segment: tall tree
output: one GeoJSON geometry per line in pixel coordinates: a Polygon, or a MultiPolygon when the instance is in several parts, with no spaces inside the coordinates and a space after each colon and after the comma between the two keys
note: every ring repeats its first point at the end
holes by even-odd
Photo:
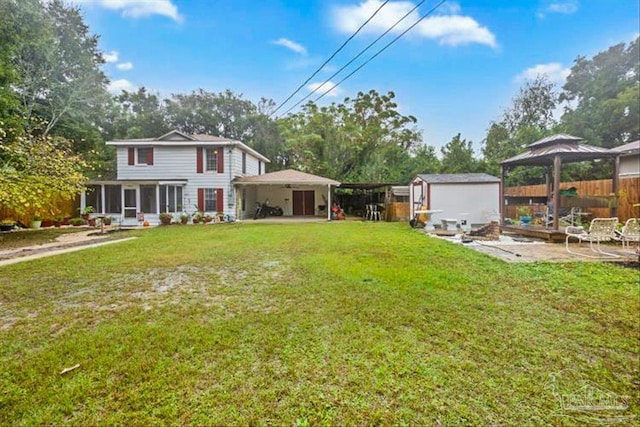
{"type": "Polygon", "coordinates": [[[162,101],[157,94],[149,93],[144,86],[134,92],[122,91],[120,95],[115,96],[108,105],[106,114],[102,121],[103,133],[107,139],[120,138],[141,138],[158,136],[168,132],[170,128],[167,122],[166,113],[162,101]]]}
{"type": "Polygon", "coordinates": [[[591,144],[611,148],[640,138],[640,65],[640,37],[628,44],[622,43],[613,46],[589,59],[580,55],[575,61],[561,93],[560,100],[569,102],[562,118],[564,130],[583,137],[591,144]]]}
{"type": "Polygon", "coordinates": [[[15,37],[9,60],[15,74],[11,88],[19,99],[18,112],[23,119],[25,128],[31,133],[36,130],[46,135],[65,121],[67,130],[75,128],[70,122],[80,122],[91,123],[91,113],[100,107],[107,97],[105,88],[107,80],[100,68],[104,61],[97,45],[98,38],[90,33],[77,7],[68,6],[61,0],[54,0],[42,3],[37,0],[4,0],[2,8],[11,10],[19,20],[18,24],[20,37],[15,37]],[[40,121],[44,121],[45,125],[41,128],[40,121]]]}
{"type": "Polygon", "coordinates": [[[414,128],[416,117],[400,115],[394,102],[395,94],[391,92],[382,95],[373,90],[366,93],[360,92],[354,99],[346,98],[343,103],[319,107],[313,101],[306,104],[300,113],[290,115],[279,121],[285,145],[281,158],[284,166],[291,167],[345,181],[386,182],[405,182],[409,180],[413,171],[410,167],[410,150],[421,140],[421,134],[414,128]]]}
{"type": "MultiPolygon", "coordinates": [[[[500,162],[524,151],[527,145],[543,137],[552,133],[556,123],[553,114],[557,105],[558,97],[555,91],[555,86],[545,76],[538,76],[533,80],[525,82],[513,99],[511,105],[505,109],[500,120],[491,123],[484,141],[482,150],[486,172],[497,176],[500,171],[500,162]]],[[[510,174],[511,179],[524,182],[537,179],[539,175],[539,170],[528,171],[523,170],[510,174]]]]}
{"type": "Polygon", "coordinates": [[[441,148],[442,160],[441,173],[472,173],[477,171],[478,167],[478,162],[474,155],[471,141],[466,141],[466,139],[462,139],[459,133],[451,139],[451,141],[441,148]]]}

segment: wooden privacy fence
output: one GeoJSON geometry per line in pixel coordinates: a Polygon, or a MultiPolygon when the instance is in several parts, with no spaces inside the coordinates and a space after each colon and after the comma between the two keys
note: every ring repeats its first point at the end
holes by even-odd
{"type": "MultiPolygon", "coordinates": [[[[79,205],[78,198],[74,198],[70,199],[60,199],[54,202],[52,205],[40,212],[40,216],[44,219],[49,219],[53,220],[56,216],[71,217],[76,217],[80,215],[78,209],[79,205]]],[[[0,220],[7,218],[9,218],[20,221],[27,224],[33,219],[33,215],[19,215],[14,211],[3,206],[0,206],[0,220]]]]}
{"type": "MultiPolygon", "coordinates": [[[[617,206],[617,214],[619,221],[623,222],[632,217],[640,217],[640,208],[632,205],[640,203],[640,177],[619,179],[617,196],[612,193],[612,179],[599,180],[566,182],[561,183],[560,190],[564,190],[575,186],[578,199],[566,197],[561,197],[561,207],[570,202],[572,206],[584,206],[584,210],[590,212],[593,217],[611,217],[611,208],[617,206]],[[585,203],[581,203],[581,199],[586,199],[585,203]],[[590,203],[595,201],[600,203],[590,203]]],[[[505,187],[504,196],[535,197],[546,197],[546,184],[512,187],[505,187]]],[[[517,218],[517,205],[505,206],[506,218],[517,218]]],[[[536,212],[541,210],[542,206],[532,206],[536,212]]]]}

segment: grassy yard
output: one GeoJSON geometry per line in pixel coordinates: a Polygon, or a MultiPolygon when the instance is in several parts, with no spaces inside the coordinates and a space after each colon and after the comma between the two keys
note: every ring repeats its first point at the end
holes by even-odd
{"type": "Polygon", "coordinates": [[[638,270],[600,263],[510,265],[471,250],[422,235],[401,224],[342,222],[336,223],[270,225],[255,223],[216,226],[162,227],[147,231],[134,241],[3,267],[0,275],[0,424],[147,425],[163,424],[268,425],[489,425],[574,425],[579,415],[562,409],[558,395],[570,393],[590,384],[624,397],[630,408],[612,415],[639,416],[639,297],[638,270]],[[78,368],[62,375],[61,370],[78,364],[78,368]]]}

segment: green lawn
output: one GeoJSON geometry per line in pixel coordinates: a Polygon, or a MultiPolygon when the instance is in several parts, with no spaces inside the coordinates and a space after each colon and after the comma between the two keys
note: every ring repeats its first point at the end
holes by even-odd
{"type": "Polygon", "coordinates": [[[146,231],[136,240],[0,268],[0,425],[68,424],[77,425],[213,424],[218,425],[489,425],[574,425],[578,415],[561,410],[559,397],[591,384],[626,398],[630,408],[614,415],[639,416],[639,297],[638,270],[600,263],[550,264],[507,264],[474,251],[422,235],[403,224],[349,222],[273,225],[252,223],[209,226],[169,226],[146,231]],[[79,368],[61,375],[63,369],[78,364],[79,368]]]}

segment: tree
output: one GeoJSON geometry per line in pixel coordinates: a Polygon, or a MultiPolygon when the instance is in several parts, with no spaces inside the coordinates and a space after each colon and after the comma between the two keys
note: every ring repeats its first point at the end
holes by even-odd
{"type": "Polygon", "coordinates": [[[249,117],[257,112],[256,106],[250,101],[242,99],[242,95],[237,95],[229,90],[216,94],[200,89],[187,95],[174,94],[171,99],[166,100],[167,121],[171,127],[190,134],[210,134],[237,140],[244,141],[251,137],[251,131],[249,127],[249,117]]]}
{"type": "Polygon", "coordinates": [[[597,54],[591,59],[581,56],[576,59],[560,96],[560,101],[568,101],[562,120],[565,131],[585,138],[591,144],[607,148],[611,148],[640,138],[640,106],[638,100],[640,96],[640,64],[638,59],[640,55],[640,37],[636,39],[628,45],[620,43],[597,54]]]}
{"type": "Polygon", "coordinates": [[[56,201],[72,198],[82,190],[87,178],[83,172],[88,168],[88,164],[78,155],[73,153],[70,142],[61,137],[39,134],[35,136],[20,136],[7,140],[5,132],[0,129],[0,149],[2,153],[0,167],[0,205],[10,209],[21,215],[54,215],[59,212],[49,212],[56,201]]]}
{"type": "MultiPolygon", "coordinates": [[[[549,82],[546,77],[538,76],[532,81],[526,81],[512,101],[512,105],[505,110],[500,121],[491,123],[486,137],[483,142],[482,150],[486,172],[493,175],[499,175],[501,162],[526,150],[526,146],[545,136],[549,135],[553,132],[556,125],[553,114],[557,104],[557,97],[553,83],[549,82]]],[[[539,176],[539,170],[528,172],[524,169],[510,174],[510,179],[525,182],[539,176]]]]}
{"type": "Polygon", "coordinates": [[[442,162],[441,173],[472,173],[477,171],[478,165],[477,159],[475,159],[471,141],[466,141],[465,139],[461,139],[461,135],[458,133],[451,141],[441,148],[442,158],[442,162]]]}
{"type": "Polygon", "coordinates": [[[280,158],[283,166],[290,167],[344,181],[361,182],[407,182],[414,171],[411,167],[411,151],[421,138],[420,134],[413,126],[416,122],[415,117],[401,115],[397,110],[397,106],[393,100],[396,95],[392,92],[382,95],[373,90],[366,93],[360,92],[354,99],[346,98],[343,103],[319,107],[313,101],[305,104],[300,113],[290,115],[279,121],[280,129],[285,145],[280,158]]]}
{"type": "Polygon", "coordinates": [[[157,94],[149,93],[145,87],[141,87],[135,92],[122,91],[120,95],[113,97],[109,103],[102,123],[103,133],[107,139],[144,138],[159,136],[170,130],[167,120],[163,102],[157,94]]]}
{"type": "Polygon", "coordinates": [[[91,122],[91,113],[100,107],[107,95],[105,90],[107,79],[100,69],[104,61],[97,46],[98,37],[90,34],[77,7],[71,7],[58,0],[42,3],[37,0],[26,0],[18,2],[6,0],[2,8],[10,8],[17,18],[18,36],[14,37],[9,60],[15,74],[11,88],[20,101],[16,111],[23,119],[23,125],[30,134],[37,130],[46,136],[64,120],[67,129],[78,128],[69,123],[91,122]],[[41,120],[45,120],[45,126],[41,128],[41,120]]]}

